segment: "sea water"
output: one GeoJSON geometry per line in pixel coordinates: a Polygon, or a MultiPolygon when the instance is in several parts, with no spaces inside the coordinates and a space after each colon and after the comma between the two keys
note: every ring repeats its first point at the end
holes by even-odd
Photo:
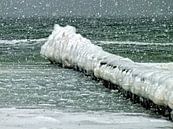
{"type": "Polygon", "coordinates": [[[123,97],[123,95],[117,91],[111,91],[105,88],[102,83],[94,80],[90,77],[86,76],[82,73],[77,72],[71,69],[65,69],[57,65],[52,65],[40,56],[40,50],[42,45],[46,42],[47,38],[52,32],[54,24],[57,23],[61,25],[72,25],[76,27],[79,33],[88,38],[94,43],[102,47],[107,51],[121,56],[130,58],[138,62],[150,62],[154,63],[163,62],[171,62],[172,60],[173,27],[171,23],[172,20],[160,20],[153,22],[153,23],[144,19],[140,20],[133,19],[134,21],[130,20],[116,19],[111,19],[79,18],[66,18],[62,17],[53,19],[46,18],[14,19],[1,19],[0,30],[0,108],[1,115],[0,118],[0,128],[7,129],[33,128],[37,129],[62,128],[124,128],[128,129],[131,128],[168,128],[172,128],[173,124],[151,111],[145,109],[139,104],[135,104],[123,97]]]}

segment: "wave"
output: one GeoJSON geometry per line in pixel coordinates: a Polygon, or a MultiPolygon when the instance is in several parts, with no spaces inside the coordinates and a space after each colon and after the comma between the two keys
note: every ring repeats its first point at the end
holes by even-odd
{"type": "Polygon", "coordinates": [[[80,70],[84,70],[88,74],[93,74],[96,78],[100,78],[104,80],[108,81],[119,86],[125,90],[142,97],[149,99],[154,103],[158,105],[162,105],[166,107],[168,106],[173,110],[173,76],[172,71],[169,70],[172,65],[165,65],[166,69],[162,68],[162,64],[144,64],[135,62],[130,59],[126,58],[106,52],[100,47],[93,44],[90,40],[83,37],[79,34],[76,33],[76,29],[71,26],[62,27],[56,24],[52,33],[49,37],[45,44],[41,48],[41,55],[48,59],[53,63],[55,62],[61,64],[65,67],[73,67],[80,70]]]}
{"type": "Polygon", "coordinates": [[[106,44],[115,44],[122,45],[120,44],[125,45],[153,45],[166,46],[171,46],[169,45],[173,46],[173,43],[154,43],[150,42],[152,43],[146,42],[139,42],[125,41],[96,41],[96,44],[101,44],[99,45],[106,44]]]}
{"type": "Polygon", "coordinates": [[[37,42],[46,42],[47,38],[43,38],[39,39],[27,39],[13,40],[0,40],[0,44],[13,44],[11,45],[16,44],[26,43],[37,42]]]}

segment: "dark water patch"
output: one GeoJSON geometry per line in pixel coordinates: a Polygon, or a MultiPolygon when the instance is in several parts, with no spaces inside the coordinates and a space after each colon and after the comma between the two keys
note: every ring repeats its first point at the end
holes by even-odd
{"type": "Polygon", "coordinates": [[[133,19],[105,18],[84,18],[64,17],[60,17],[58,18],[37,18],[15,19],[0,19],[1,22],[0,27],[0,39],[35,39],[47,37],[49,36],[53,28],[54,23],[55,24],[59,24],[64,26],[67,25],[71,25],[76,27],[79,33],[88,38],[94,40],[105,40],[109,39],[110,40],[125,41],[129,41],[152,42],[173,42],[173,28],[172,23],[173,19],[172,18],[165,20],[166,19],[161,19],[154,21],[150,18],[133,19]]]}
{"type": "Polygon", "coordinates": [[[114,54],[129,58],[135,61],[140,62],[172,62],[173,60],[172,52],[173,50],[173,46],[171,45],[153,45],[147,44],[149,45],[131,44],[100,44],[100,46],[104,48],[104,50],[114,54]]]}
{"type": "Polygon", "coordinates": [[[30,40],[23,42],[19,40],[17,43],[14,43],[11,41],[12,44],[10,44],[10,40],[5,41],[4,39],[4,43],[1,43],[0,46],[0,60],[1,64],[35,64],[35,63],[44,61],[44,60],[40,55],[40,49],[44,42],[42,41],[28,41],[30,40]]]}

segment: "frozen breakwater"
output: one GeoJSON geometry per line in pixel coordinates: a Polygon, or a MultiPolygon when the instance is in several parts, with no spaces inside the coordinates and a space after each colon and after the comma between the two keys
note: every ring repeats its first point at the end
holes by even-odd
{"type": "Polygon", "coordinates": [[[49,37],[46,43],[42,46],[41,51],[41,55],[48,59],[53,63],[57,63],[69,68],[74,68],[81,71],[85,71],[86,74],[93,75],[97,78],[102,79],[115,85],[119,87],[125,91],[131,94],[130,96],[141,101],[144,99],[148,100],[159,106],[170,109],[169,111],[170,113],[173,108],[173,65],[170,63],[169,65],[165,64],[157,64],[137,63],[127,58],[124,58],[120,56],[109,53],[105,51],[100,47],[93,44],[90,40],[83,37],[77,33],[75,28],[71,26],[62,27],[56,24],[52,33],[49,37]]]}

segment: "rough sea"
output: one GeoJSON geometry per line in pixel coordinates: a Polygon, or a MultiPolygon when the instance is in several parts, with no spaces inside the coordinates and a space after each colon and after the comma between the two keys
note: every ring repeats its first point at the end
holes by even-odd
{"type": "Polygon", "coordinates": [[[95,44],[101,46],[105,51],[129,58],[137,62],[172,62],[173,58],[172,54],[173,48],[173,19],[145,18],[132,19],[94,18],[85,18],[62,17],[58,18],[30,18],[20,19],[12,18],[0,19],[0,115],[0,128],[5,129],[79,129],[158,129],[173,129],[173,124],[153,111],[143,108],[140,104],[134,103],[124,97],[121,92],[106,89],[102,83],[91,78],[91,77],[72,69],[67,69],[63,68],[58,65],[51,65],[49,61],[40,56],[40,49],[51,33],[53,29],[54,24],[67,25],[71,25],[77,27],[77,32],[89,39],[95,44]]]}

